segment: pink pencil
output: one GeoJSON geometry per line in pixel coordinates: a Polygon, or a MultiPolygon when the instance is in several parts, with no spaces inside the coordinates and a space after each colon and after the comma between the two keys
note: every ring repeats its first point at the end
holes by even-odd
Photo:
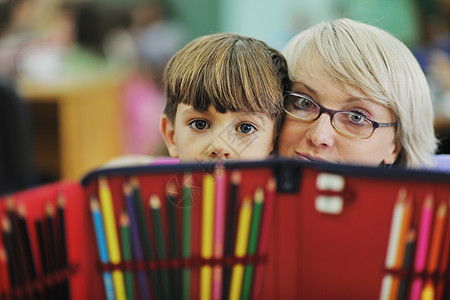
{"type": "MultiPolygon", "coordinates": [[[[420,273],[424,270],[426,265],[427,253],[430,235],[431,227],[433,216],[433,196],[430,194],[428,194],[425,199],[422,208],[420,224],[417,243],[416,254],[415,259],[414,270],[416,274],[420,273]]],[[[416,300],[420,299],[422,287],[422,279],[418,276],[413,282],[411,288],[411,300],[416,300]]]]}
{"type": "MultiPolygon", "coordinates": [[[[216,184],[215,195],[215,202],[214,225],[214,243],[213,258],[219,259],[223,257],[224,245],[225,221],[225,201],[226,183],[225,170],[222,164],[218,164],[215,171],[215,180],[216,184]]],[[[222,268],[219,264],[213,267],[212,297],[212,299],[217,300],[221,299],[222,289],[222,268]]]]}
{"type": "MultiPolygon", "coordinates": [[[[276,184],[275,180],[272,176],[268,181],[266,185],[265,206],[263,210],[262,221],[260,235],[260,239],[257,252],[258,255],[264,255],[268,252],[270,232],[275,200],[276,190],[276,184]]],[[[252,295],[252,299],[261,299],[261,295],[264,278],[264,264],[256,264],[254,282],[252,295]]]]}

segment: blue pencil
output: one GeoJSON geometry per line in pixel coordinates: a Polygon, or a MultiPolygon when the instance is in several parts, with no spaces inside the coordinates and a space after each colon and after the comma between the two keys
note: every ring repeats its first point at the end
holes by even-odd
{"type": "MultiPolygon", "coordinates": [[[[105,264],[109,262],[109,256],[106,241],[105,231],[103,223],[103,219],[98,200],[95,196],[91,196],[91,202],[90,200],[91,207],[91,211],[94,224],[97,243],[101,262],[105,264]]],[[[111,273],[107,271],[103,272],[103,277],[106,299],[110,300],[115,299],[114,289],[112,277],[111,273]]]]}

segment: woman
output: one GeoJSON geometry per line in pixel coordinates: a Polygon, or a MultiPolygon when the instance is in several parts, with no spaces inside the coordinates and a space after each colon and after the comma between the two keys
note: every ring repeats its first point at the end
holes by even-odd
{"type": "Polygon", "coordinates": [[[402,165],[412,168],[432,165],[432,158],[437,146],[433,125],[433,112],[430,92],[424,73],[408,48],[400,41],[388,33],[376,27],[348,19],[340,19],[330,22],[322,22],[294,36],[283,51],[289,66],[289,76],[292,81],[292,91],[285,96],[285,105],[286,117],[279,138],[278,150],[280,155],[311,160],[370,165],[402,165]]]}

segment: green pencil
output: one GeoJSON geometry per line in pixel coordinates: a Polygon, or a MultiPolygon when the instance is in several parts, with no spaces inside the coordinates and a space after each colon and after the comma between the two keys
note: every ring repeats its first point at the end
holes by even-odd
{"type": "MultiPolygon", "coordinates": [[[[155,257],[151,245],[150,240],[150,236],[149,231],[146,220],[144,207],[142,199],[138,180],[135,176],[130,179],[131,186],[132,185],[134,204],[138,222],[139,232],[143,246],[144,254],[146,260],[149,261],[153,260],[155,257]]],[[[154,298],[159,299],[163,299],[161,293],[159,281],[158,274],[156,270],[150,270],[148,273],[150,277],[154,298]]]]}
{"type": "MultiPolygon", "coordinates": [[[[250,231],[247,254],[250,256],[255,254],[257,249],[259,232],[261,220],[262,211],[264,199],[264,192],[262,188],[257,188],[255,192],[254,198],[254,202],[253,213],[251,222],[250,231]]],[[[241,299],[248,299],[250,298],[254,267],[254,264],[246,264],[244,274],[243,285],[241,299]]]]}
{"type": "MultiPolygon", "coordinates": [[[[149,204],[152,215],[153,222],[155,233],[156,243],[158,255],[161,260],[165,260],[167,259],[163,229],[161,214],[161,201],[157,195],[151,195],[150,197],[149,204]]],[[[161,271],[162,280],[164,295],[164,299],[171,300],[170,291],[170,284],[168,270],[163,268],[161,271]]]]}
{"type": "MultiPolygon", "coordinates": [[[[124,210],[120,215],[120,223],[122,242],[122,250],[124,262],[130,262],[132,258],[131,255],[131,251],[130,244],[131,246],[130,233],[130,222],[128,214],[124,210]]],[[[125,279],[125,283],[126,293],[127,299],[134,299],[134,284],[133,273],[129,270],[124,271],[125,279]]]]}
{"type": "MultiPolygon", "coordinates": [[[[189,259],[191,255],[191,215],[192,211],[191,204],[192,206],[191,197],[192,174],[188,173],[184,175],[183,198],[183,221],[182,252],[182,257],[185,259],[189,259]]],[[[186,300],[190,299],[190,270],[188,267],[184,267],[182,274],[182,299],[186,300]]]]}
{"type": "MultiPolygon", "coordinates": [[[[177,211],[178,207],[177,204],[178,194],[176,186],[173,182],[169,182],[166,188],[166,192],[167,224],[169,236],[169,246],[170,244],[169,253],[169,259],[175,260],[180,258],[179,249],[179,245],[180,241],[179,236],[179,229],[177,221],[177,211]]],[[[171,267],[169,272],[170,278],[170,283],[173,293],[172,295],[174,299],[181,299],[180,292],[181,276],[180,269],[178,268],[171,267]]]]}

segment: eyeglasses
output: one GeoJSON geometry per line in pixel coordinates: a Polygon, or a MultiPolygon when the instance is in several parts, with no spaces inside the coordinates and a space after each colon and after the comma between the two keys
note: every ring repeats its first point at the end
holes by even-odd
{"type": "Polygon", "coordinates": [[[380,127],[393,127],[397,126],[397,123],[379,123],[367,118],[360,113],[356,112],[336,110],[329,109],[321,105],[308,96],[291,92],[287,92],[284,97],[284,109],[287,114],[297,119],[313,122],[319,118],[324,113],[329,114],[331,123],[334,129],[344,135],[355,138],[365,139],[370,138],[375,130],[380,127]]]}

